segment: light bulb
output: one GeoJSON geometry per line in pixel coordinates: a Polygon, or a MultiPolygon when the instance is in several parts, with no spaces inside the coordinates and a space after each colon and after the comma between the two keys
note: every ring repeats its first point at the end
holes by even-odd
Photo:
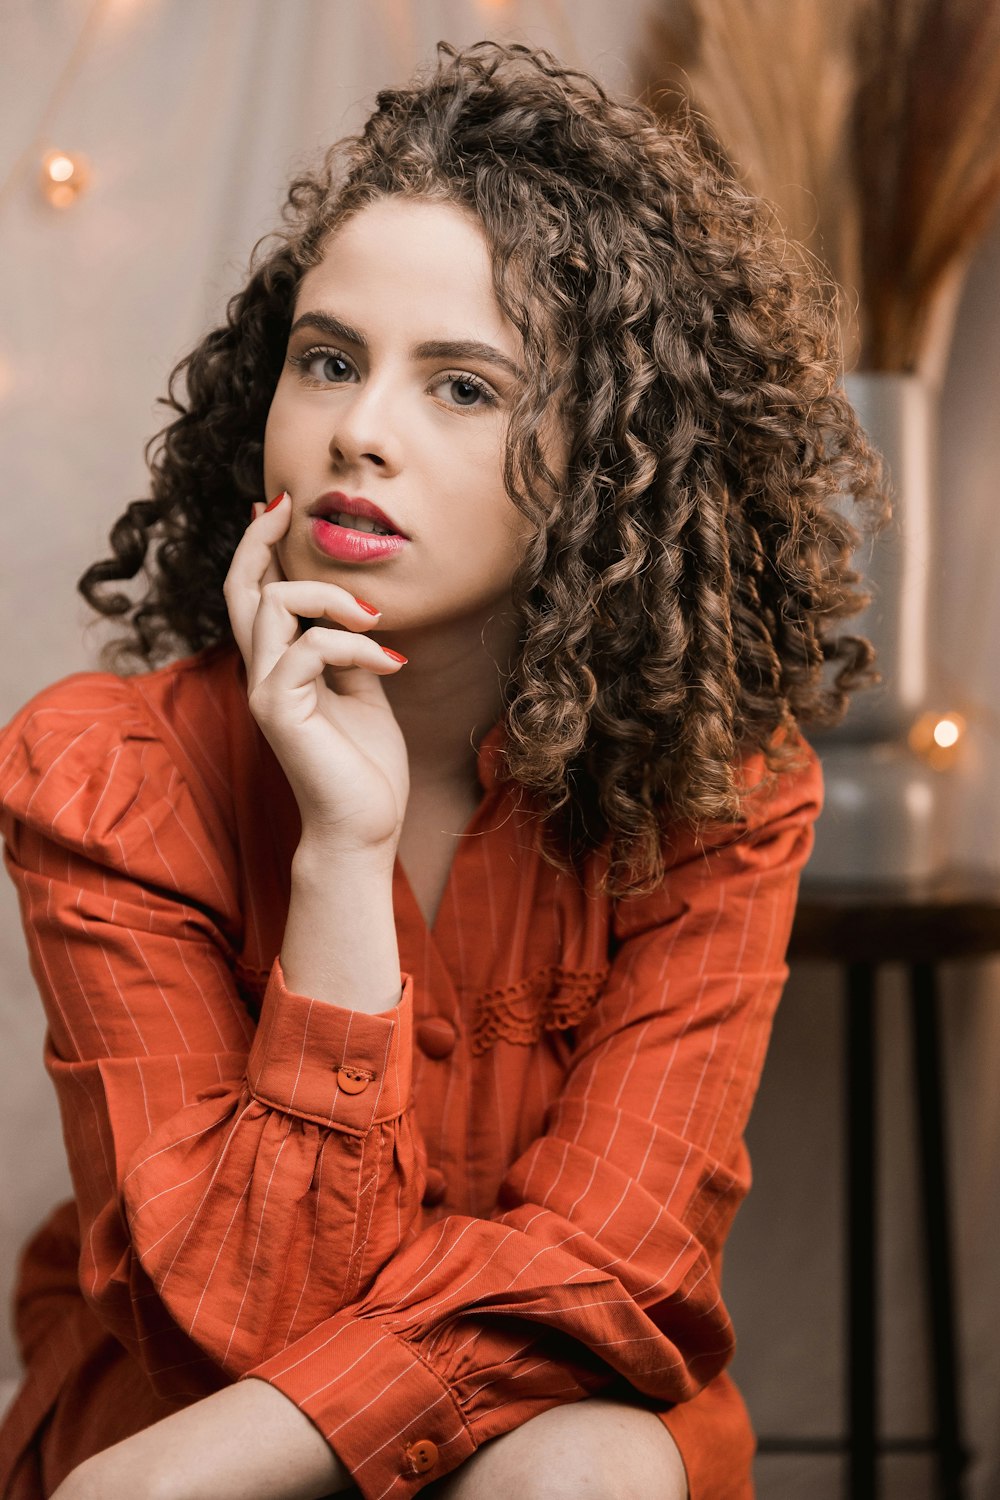
{"type": "Polygon", "coordinates": [[[53,206],[60,209],[68,207],[89,187],[92,175],[88,159],[81,154],[51,148],[43,155],[39,175],[39,184],[43,197],[53,206]]]}
{"type": "Polygon", "coordinates": [[[953,717],[945,717],[938,720],[933,729],[933,737],[936,744],[942,748],[948,748],[956,744],[962,733],[961,728],[953,717]]]}
{"type": "Polygon", "coordinates": [[[908,734],[908,742],[912,751],[921,758],[933,769],[942,771],[950,768],[956,763],[967,727],[965,717],[958,712],[929,710],[915,720],[908,734]]]}

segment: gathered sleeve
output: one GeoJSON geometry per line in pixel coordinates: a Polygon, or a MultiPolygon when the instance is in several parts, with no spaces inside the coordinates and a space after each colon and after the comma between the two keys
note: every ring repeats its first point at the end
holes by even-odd
{"type": "Polygon", "coordinates": [[[570,1068],[541,1135],[510,1165],[489,1218],[450,1214],[402,1244],[361,1297],[246,1374],[272,1383],[308,1414],[346,1466],[366,1500],[398,1500],[460,1465],[476,1448],[547,1409],[624,1383],[662,1409],[690,1399],[726,1366],[734,1351],[733,1328],[719,1289],[720,1250],[751,1179],[743,1134],[758,1085],[775,1012],[788,972],[785,960],[802,868],[810,855],[822,799],[822,771],[815,751],[802,740],[803,764],[778,776],[742,822],[699,840],[674,832],[665,879],[652,895],[615,902],[611,969],[597,1004],[577,1029],[570,1068]]]}
{"type": "Polygon", "coordinates": [[[101,1322],[141,1364],[158,1394],[176,1399],[208,1394],[283,1346],[296,1315],[327,1315],[356,1298],[419,1212],[427,1158],[411,1112],[412,975],[400,974],[400,1002],[379,1014],[364,1013],[290,992],[275,958],[255,1027],[233,976],[242,920],[234,893],[235,851],[210,829],[127,677],[80,672],[41,691],[0,728],[0,821],[5,867],[17,891],[30,965],[47,1018],[44,1061],[55,1088],[79,1216],[81,1293],[101,1322]]]}

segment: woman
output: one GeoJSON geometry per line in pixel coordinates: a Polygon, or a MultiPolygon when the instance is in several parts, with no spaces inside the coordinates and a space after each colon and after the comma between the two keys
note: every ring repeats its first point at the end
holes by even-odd
{"type": "Polygon", "coordinates": [[[795,898],[822,799],[820,766],[799,725],[836,722],[853,688],[875,680],[870,643],[823,632],[867,603],[847,565],[861,534],[828,503],[844,486],[883,523],[878,464],[840,390],[832,318],[750,197],[694,141],[539,50],[482,42],[461,52],[442,42],[434,71],[380,95],[365,128],[291,185],[278,245],[261,256],[218,327],[184,361],[189,392],[152,468],[153,499],[132,505],[110,533],[115,557],[87,569],[80,591],[105,616],[133,610],[134,636],[106,647],[105,670],[67,676],[21,707],[0,736],[0,829],[48,1022],[44,1057],[58,1094],[74,1191],[25,1247],[15,1310],[26,1379],[0,1434],[8,1496],[283,1497],[519,1494],[740,1500],[752,1494],[753,1430],[727,1368],[735,1340],[720,1288],[722,1245],[750,1178],[743,1134],[782,986],[795,898]],[[153,556],[141,605],[99,587],[134,575],[153,556]],[[129,654],[150,669],[119,675],[129,654]]]}

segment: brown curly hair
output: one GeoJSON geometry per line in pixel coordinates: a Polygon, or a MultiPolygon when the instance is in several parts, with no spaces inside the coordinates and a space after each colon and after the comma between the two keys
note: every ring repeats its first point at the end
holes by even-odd
{"type": "Polygon", "coordinates": [[[88,567],[77,588],[100,615],[132,614],[133,635],[106,643],[101,661],[117,670],[126,656],[156,665],[170,655],[234,641],[221,588],[253,503],[263,496],[263,435],[302,275],[322,260],[326,238],[365,204],[388,195],[429,198],[473,211],[488,239],[497,302],[522,335],[528,379],[513,408],[503,469],[507,494],[536,528],[512,587],[524,624],[505,700],[508,773],[534,796],[553,845],[545,857],[562,868],[607,840],[610,858],[604,884],[613,894],[650,890],[662,877],[663,819],[743,821],[748,801],[739,758],[763,750],[767,784],[803,754],[795,726],[838,724],[854,689],[881,682],[867,638],[828,635],[832,621],[859,612],[871,599],[848,564],[864,533],[881,531],[891,515],[882,467],[842,389],[834,295],[782,240],[770,211],[697,136],[689,118],[665,124],[644,104],[612,100],[596,80],[520,43],[479,42],[461,51],[441,40],[437,59],[404,87],[382,89],[362,131],[327,148],[318,167],[291,180],[280,228],[254,245],[245,288],[227,302],[226,317],[171,372],[165,404],[180,415],[145,445],[153,498],[133,501],[109,533],[114,556],[88,567]],[[554,402],[569,427],[568,468],[557,478],[545,464],[539,433],[554,402]],[[140,604],[98,588],[136,575],[155,542],[155,568],[140,604]],[[829,501],[850,493],[866,524],[860,531],[829,501]],[[173,393],[179,373],[187,371],[187,404],[173,393]],[[840,664],[835,682],[823,685],[825,662],[840,664]]]}

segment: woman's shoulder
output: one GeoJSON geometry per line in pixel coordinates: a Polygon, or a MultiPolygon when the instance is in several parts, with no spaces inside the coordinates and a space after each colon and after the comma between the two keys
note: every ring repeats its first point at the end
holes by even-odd
{"type": "Polygon", "coordinates": [[[157,719],[182,717],[185,711],[203,704],[217,723],[225,723],[229,698],[238,691],[240,660],[235,646],[215,645],[146,672],[123,676],[109,671],[85,670],[71,673],[42,687],[17,708],[5,724],[0,724],[0,766],[14,744],[23,743],[40,748],[47,743],[64,743],[68,737],[84,745],[89,737],[117,739],[157,737],[157,719]]]}
{"type": "Polygon", "coordinates": [[[41,688],[26,700],[0,729],[0,812],[51,828],[58,819],[86,822],[89,832],[124,810],[170,795],[179,780],[199,779],[197,767],[187,765],[191,740],[204,746],[223,733],[229,720],[229,699],[238,686],[234,647],[214,646],[146,673],[124,676],[108,671],[87,670],[71,673],[41,688]]]}
{"type": "Polygon", "coordinates": [[[689,821],[662,821],[663,878],[653,890],[638,896],[626,896],[613,902],[613,929],[620,939],[683,915],[691,906],[696,891],[719,881],[756,886],[772,872],[802,870],[812,851],[815,835],[814,825],[824,806],[824,785],[821,758],[798,727],[791,735],[784,729],[775,732],[772,745],[790,740],[791,759],[778,771],[770,771],[763,750],[754,750],[741,758],[742,779],[746,797],[744,817],[734,822],[718,821],[696,829],[689,821]]]}
{"type": "Polygon", "coordinates": [[[101,759],[111,748],[146,729],[128,679],[108,672],[78,671],[47,684],[29,697],[0,729],[0,803],[21,805],[27,792],[35,793],[45,776],[58,772],[60,781],[78,777],[83,764],[101,759]]]}

